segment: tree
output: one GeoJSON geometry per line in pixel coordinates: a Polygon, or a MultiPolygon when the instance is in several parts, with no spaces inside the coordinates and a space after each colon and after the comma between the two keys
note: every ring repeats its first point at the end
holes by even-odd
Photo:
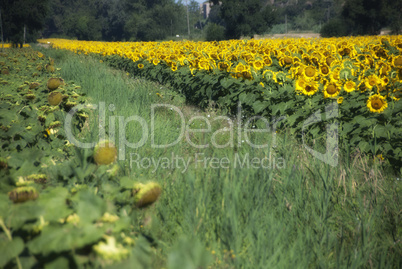
{"type": "Polygon", "coordinates": [[[24,41],[24,32],[28,36],[27,41],[31,41],[35,39],[35,34],[43,28],[48,11],[48,0],[0,0],[0,4],[2,12],[2,18],[5,38],[11,41],[12,43],[21,47],[24,41]]]}
{"type": "MultiPolygon", "coordinates": [[[[222,18],[226,26],[225,33],[227,39],[237,39],[243,36],[248,36],[252,37],[256,34],[260,34],[268,30],[274,21],[275,19],[274,14],[270,8],[271,6],[265,3],[267,1],[255,0],[221,0],[222,4],[220,9],[222,18]]],[[[212,1],[216,6],[221,1],[212,1]]]]}
{"type": "Polygon", "coordinates": [[[343,8],[342,16],[350,26],[349,31],[351,34],[358,35],[375,35],[379,34],[381,29],[386,23],[386,19],[381,13],[383,6],[383,1],[373,0],[347,0],[343,8]]]}

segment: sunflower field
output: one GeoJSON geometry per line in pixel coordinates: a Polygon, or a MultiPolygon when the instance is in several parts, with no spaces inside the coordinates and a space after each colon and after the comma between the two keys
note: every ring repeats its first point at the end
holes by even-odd
{"type": "MultiPolygon", "coordinates": [[[[402,37],[397,36],[335,39],[236,40],[217,42],[91,42],[56,39],[40,40],[43,44],[51,44],[55,49],[35,45],[25,48],[5,48],[0,53],[0,268],[168,268],[208,269],[251,268],[397,268],[401,264],[400,177],[402,139],[401,62],[402,37]],[[177,133],[181,122],[172,111],[160,109],[154,116],[148,109],[157,103],[180,107],[185,117],[224,119],[211,125],[211,134],[197,134],[191,137],[197,144],[212,141],[241,106],[244,117],[260,116],[278,122],[276,141],[265,134],[252,136],[257,145],[268,142],[269,148],[260,150],[236,137],[242,146],[199,149],[184,140],[168,150],[155,148],[149,143],[126,154],[131,160],[116,160],[122,148],[110,135],[114,121],[136,115],[150,122],[155,119],[156,141],[168,144],[177,133]],[[328,133],[328,122],[337,118],[343,156],[338,166],[327,165],[304,149],[301,140],[320,149],[328,133]],[[104,122],[94,111],[94,104],[109,102],[109,138],[90,149],[75,146],[67,134],[69,129],[79,141],[93,141],[104,122]],[[168,168],[134,165],[130,155],[164,159],[182,157],[188,160],[188,167],[174,166],[168,168]],[[235,165],[216,168],[212,159],[222,158],[235,165]],[[72,110],[76,112],[70,123],[72,128],[66,128],[67,119],[72,110]],[[324,119],[311,121],[311,115],[325,115],[324,119]],[[337,106],[336,115],[325,113],[333,106],[337,106]],[[261,166],[253,166],[255,159],[261,160],[261,166]],[[205,157],[200,163],[190,158],[205,157]],[[247,157],[252,167],[243,164],[247,157]],[[264,168],[263,159],[270,163],[264,168]],[[77,105],[88,105],[78,110],[77,105]]],[[[137,141],[141,134],[136,124],[126,126],[119,123],[119,131],[123,129],[128,141],[137,141]]],[[[252,128],[264,128],[264,123],[256,117],[252,128]]],[[[194,131],[205,122],[191,121],[194,131]]],[[[217,136],[220,143],[230,136],[217,136]]]]}
{"type": "MultiPolygon", "coordinates": [[[[387,158],[394,167],[400,167],[402,163],[402,90],[402,36],[368,36],[321,39],[293,39],[233,40],[217,42],[194,42],[190,41],[174,42],[100,42],[53,39],[38,40],[42,43],[49,44],[54,48],[70,50],[79,54],[93,55],[117,68],[123,69],[135,75],[158,81],[172,86],[186,96],[187,102],[206,107],[212,100],[228,113],[236,113],[239,103],[247,114],[274,118],[285,117],[279,124],[280,128],[290,127],[295,134],[299,135],[307,118],[319,110],[324,111],[328,104],[335,102],[339,105],[339,137],[342,144],[350,151],[372,154],[382,159],[387,158]]],[[[310,125],[306,133],[319,140],[325,127],[324,121],[310,125]]]]}

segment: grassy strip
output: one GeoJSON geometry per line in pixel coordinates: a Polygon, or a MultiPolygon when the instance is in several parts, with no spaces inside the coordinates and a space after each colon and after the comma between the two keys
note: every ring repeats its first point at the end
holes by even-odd
{"type": "MultiPolygon", "coordinates": [[[[401,244],[400,209],[400,182],[389,174],[384,174],[376,164],[361,156],[342,158],[339,167],[331,167],[312,157],[296,140],[285,133],[276,137],[264,134],[253,134],[251,138],[255,144],[269,143],[269,147],[262,149],[252,147],[235,131],[233,135],[233,147],[219,148],[210,146],[204,149],[198,149],[182,139],[175,145],[166,149],[152,148],[151,133],[148,128],[147,140],[143,146],[133,149],[125,147],[126,151],[119,163],[124,167],[127,175],[139,181],[156,180],[163,186],[163,195],[155,207],[146,212],[140,212],[139,224],[145,234],[155,242],[157,257],[153,263],[155,268],[168,265],[174,268],[194,268],[209,258],[199,254],[199,245],[180,242],[180,237],[197,238],[212,252],[213,258],[212,268],[331,267],[397,267],[400,262],[401,244]],[[188,168],[171,165],[163,169],[152,164],[152,159],[171,161],[172,155],[191,161],[188,168]],[[266,157],[272,166],[265,168],[260,165],[240,165],[246,159],[259,161],[266,157]],[[213,156],[222,161],[225,157],[231,165],[228,167],[211,163],[213,156]],[[144,163],[133,161],[133,157],[139,156],[144,163]],[[175,258],[175,254],[180,256],[179,262],[175,258]],[[273,159],[277,162],[274,168],[273,159]]],[[[194,115],[215,119],[221,114],[215,108],[200,113],[186,106],[183,98],[161,85],[137,79],[118,71],[113,70],[90,58],[61,51],[48,50],[43,53],[56,59],[66,80],[74,80],[94,103],[105,102],[105,107],[114,104],[114,110],[107,110],[105,118],[138,116],[144,119],[149,127],[154,119],[155,142],[162,144],[172,143],[180,135],[181,119],[175,111],[160,107],[151,118],[151,105],[163,103],[173,105],[182,112],[186,123],[193,129],[204,129],[207,123],[204,119],[193,119],[194,115]]],[[[215,133],[232,120],[235,129],[240,126],[233,119],[221,118],[212,123],[211,132],[191,133],[190,140],[199,146],[211,142],[215,133]]],[[[142,140],[144,127],[134,120],[125,126],[117,125],[116,132],[123,130],[127,141],[134,143],[142,140]]],[[[222,145],[231,140],[231,134],[227,132],[216,137],[222,145]]],[[[116,144],[123,145],[121,139],[116,135],[116,144]]],[[[97,137],[96,129],[90,137],[97,137]]],[[[108,122],[105,129],[109,130],[108,122]]]]}

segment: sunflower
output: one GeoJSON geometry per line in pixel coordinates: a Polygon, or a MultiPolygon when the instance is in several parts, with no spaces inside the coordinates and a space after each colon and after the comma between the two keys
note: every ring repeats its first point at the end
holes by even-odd
{"type": "Polygon", "coordinates": [[[356,83],[354,81],[350,80],[349,80],[345,82],[343,86],[343,89],[347,92],[349,93],[355,90],[356,88],[356,83]]]}
{"type": "Polygon", "coordinates": [[[324,76],[326,76],[330,73],[330,69],[329,68],[327,65],[324,64],[320,66],[320,74],[324,76]]]}
{"type": "Polygon", "coordinates": [[[254,69],[258,71],[259,70],[263,68],[264,66],[264,62],[260,60],[256,60],[252,62],[251,63],[254,69]]]}
{"type": "Polygon", "coordinates": [[[275,79],[275,73],[273,71],[269,70],[265,70],[263,73],[263,75],[266,81],[268,82],[275,79]]]}
{"type": "Polygon", "coordinates": [[[325,60],[326,64],[329,66],[331,66],[332,63],[335,62],[336,59],[332,56],[328,56],[325,60]]]}
{"type": "Polygon", "coordinates": [[[315,68],[311,66],[308,66],[304,68],[303,72],[304,78],[308,79],[309,80],[314,80],[318,74],[318,72],[315,68]]]}
{"type": "Polygon", "coordinates": [[[317,82],[313,81],[307,81],[305,84],[303,90],[302,88],[302,93],[308,96],[313,95],[319,90],[317,82]]]}
{"type": "Polygon", "coordinates": [[[244,79],[252,80],[253,79],[252,74],[250,70],[243,70],[241,74],[244,79]]]}
{"type": "Polygon", "coordinates": [[[138,64],[138,68],[140,69],[144,68],[144,65],[142,64],[138,64]]]}
{"type": "Polygon", "coordinates": [[[367,101],[367,106],[371,112],[378,113],[380,113],[384,111],[388,106],[388,104],[385,97],[378,94],[376,94],[371,96],[370,96],[368,100],[367,101]]]}
{"type": "Polygon", "coordinates": [[[366,88],[371,89],[378,84],[380,84],[380,80],[376,75],[372,74],[373,75],[368,76],[364,81],[366,88]]]}
{"type": "Polygon", "coordinates": [[[155,66],[159,64],[160,61],[159,60],[155,58],[155,59],[152,60],[153,65],[155,65],[155,66]]]}
{"type": "Polygon", "coordinates": [[[173,72],[177,71],[177,64],[176,63],[172,63],[171,68],[171,69],[173,72]]]}
{"type": "Polygon", "coordinates": [[[400,55],[396,57],[393,57],[392,62],[392,66],[395,68],[402,68],[402,56],[400,55]]]}
{"type": "Polygon", "coordinates": [[[246,66],[241,63],[239,63],[235,68],[235,72],[238,73],[242,73],[245,69],[246,71],[246,66]]]}
{"type": "Polygon", "coordinates": [[[337,100],[338,105],[339,104],[343,104],[342,103],[344,99],[343,97],[339,97],[337,100]]]}
{"type": "Polygon", "coordinates": [[[272,58],[271,60],[270,56],[266,55],[264,57],[263,55],[263,60],[265,65],[267,66],[271,66],[272,64],[272,58]]]}
{"type": "Polygon", "coordinates": [[[324,98],[335,97],[339,95],[341,89],[337,83],[334,81],[330,81],[326,86],[324,90],[324,98]]]}
{"type": "Polygon", "coordinates": [[[307,81],[303,78],[301,77],[297,79],[295,83],[295,89],[298,91],[303,92],[303,90],[304,90],[307,83],[307,81]]]}
{"type": "Polygon", "coordinates": [[[218,65],[218,69],[222,71],[226,71],[229,72],[231,64],[232,63],[226,62],[219,62],[218,65]]]}
{"type": "Polygon", "coordinates": [[[292,57],[285,55],[285,57],[281,58],[279,63],[280,63],[281,66],[288,66],[292,64],[293,62],[293,61],[292,57]]]}

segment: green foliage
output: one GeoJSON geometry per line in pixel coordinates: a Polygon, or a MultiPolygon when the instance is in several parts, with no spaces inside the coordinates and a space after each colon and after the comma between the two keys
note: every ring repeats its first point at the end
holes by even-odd
{"type": "MultiPolygon", "coordinates": [[[[382,171],[380,164],[363,155],[341,154],[339,167],[331,167],[310,156],[289,129],[281,129],[273,142],[269,134],[269,148],[256,149],[243,143],[227,148],[196,149],[182,142],[168,150],[152,148],[149,143],[133,151],[143,156],[168,157],[172,153],[187,158],[201,153],[206,157],[226,157],[238,167],[221,168],[192,164],[184,174],[181,169],[130,168],[128,160],[117,163],[126,175],[110,176],[107,171],[110,167],[98,167],[93,164],[91,150],[70,151],[69,158],[61,157],[47,161],[41,159],[40,171],[49,175],[47,185],[33,184],[40,194],[37,200],[14,205],[6,194],[15,187],[19,175],[26,176],[32,172],[32,161],[41,151],[25,154],[23,160],[9,160],[9,174],[1,181],[0,204],[0,217],[5,223],[0,232],[0,240],[10,233],[13,241],[24,239],[22,253],[17,243],[7,255],[8,268],[20,263],[22,268],[40,267],[119,268],[236,268],[312,268],[321,267],[354,268],[367,267],[396,268],[400,262],[401,245],[395,239],[401,238],[400,219],[400,181],[391,173],[382,171]],[[160,201],[148,210],[133,210],[131,193],[134,182],[157,180],[164,189],[160,201]],[[242,167],[237,158],[242,159],[251,158],[271,158],[271,168],[242,167]],[[116,260],[104,259],[110,252],[95,252],[102,246],[108,246],[117,253],[116,260]],[[281,156],[285,161],[284,167],[272,166],[272,159],[279,161],[281,156]],[[104,212],[120,218],[114,222],[106,222],[104,212]],[[56,250],[46,255],[50,250],[45,241],[56,250]],[[61,231],[66,241],[61,243],[61,231]],[[23,166],[17,170],[17,162],[23,166]]],[[[267,81],[266,88],[248,82],[227,78],[221,73],[195,72],[193,77],[190,73],[166,72],[167,68],[144,62],[145,67],[140,69],[130,61],[117,57],[101,58],[109,64],[127,69],[129,75],[109,68],[97,59],[49,49],[44,53],[60,60],[60,76],[65,79],[67,92],[73,82],[81,86],[80,93],[85,93],[92,103],[104,102],[115,105],[115,111],[107,111],[107,115],[127,117],[137,115],[150,122],[149,109],[151,104],[173,104],[186,110],[184,97],[173,90],[182,89],[189,102],[196,102],[208,110],[203,112],[192,110],[188,114],[219,116],[222,112],[212,108],[209,99],[230,104],[241,98],[251,115],[262,114],[268,110],[273,115],[289,112],[301,101],[271,81],[267,81]],[[262,90],[268,95],[266,99],[250,101],[262,90]],[[162,81],[167,84],[152,83],[142,80],[140,76],[162,81]],[[169,74],[176,77],[170,81],[169,74]],[[286,101],[280,104],[279,97],[286,101]]],[[[176,134],[180,121],[174,113],[159,111],[155,117],[155,140],[165,143],[176,134]]],[[[139,141],[138,128],[134,125],[126,127],[128,141],[139,141]]],[[[312,99],[306,105],[306,111],[324,107],[312,99]]],[[[202,134],[192,137],[201,143],[211,139],[211,134],[202,134]]],[[[258,144],[268,139],[266,133],[250,137],[258,144]]],[[[97,136],[80,130],[82,140],[97,136]]],[[[222,125],[215,121],[211,131],[221,130],[222,125]]],[[[95,130],[98,126],[89,121],[88,130],[95,130]]],[[[286,79],[281,87],[288,88],[293,86],[286,79]]],[[[370,123],[359,119],[362,126],[370,123]]],[[[57,150],[48,151],[52,157],[57,150]]]]}
{"type": "MultiPolygon", "coordinates": [[[[314,95],[308,98],[299,95],[294,88],[295,81],[285,76],[279,81],[269,78],[263,78],[253,72],[254,80],[232,78],[226,71],[215,69],[210,71],[182,69],[172,73],[171,68],[160,64],[156,66],[143,60],[136,62],[126,58],[122,58],[116,55],[103,57],[95,55],[114,67],[126,70],[148,79],[169,85],[180,90],[188,102],[206,108],[212,100],[226,113],[237,115],[239,101],[241,103],[244,116],[249,117],[256,115],[278,118],[282,116],[286,118],[278,122],[278,128],[285,129],[291,128],[292,132],[300,138],[302,133],[314,140],[319,133],[325,133],[328,122],[323,121],[313,124],[304,131],[304,124],[310,115],[314,114],[317,110],[325,111],[326,107],[337,100],[329,98],[324,98],[320,95],[314,95]],[[144,68],[139,69],[138,63],[144,64],[144,68]],[[259,83],[263,81],[264,87],[259,83]]],[[[382,154],[389,160],[391,167],[397,170],[402,163],[401,139],[402,129],[398,119],[401,114],[401,102],[388,98],[389,106],[386,113],[380,114],[372,114],[365,104],[370,95],[369,91],[349,94],[344,92],[340,95],[346,99],[339,108],[341,117],[339,119],[347,128],[339,128],[339,136],[343,151],[347,152],[356,149],[365,154],[370,154],[374,156],[382,154]]],[[[268,69],[280,72],[284,67],[279,66],[278,61],[274,61],[274,65],[268,69]]],[[[357,79],[351,76],[343,79],[357,79]]],[[[367,73],[374,73],[374,68],[367,73]]],[[[387,44],[381,44],[385,49],[387,44]]],[[[346,72],[343,76],[349,76],[346,72]]],[[[281,76],[277,74],[277,79],[281,76]]]]}
{"type": "MultiPolygon", "coordinates": [[[[172,0],[145,1],[139,0],[131,1],[127,0],[111,1],[83,0],[85,1],[66,1],[56,0],[51,2],[50,14],[46,22],[46,28],[44,34],[50,36],[64,35],[82,40],[106,40],[110,41],[139,40],[148,41],[164,39],[173,35],[187,33],[186,12],[185,7],[183,3],[172,0]]],[[[199,7],[195,1],[190,2],[190,25],[193,29],[194,26],[200,19],[199,7]]]]}
{"type": "Polygon", "coordinates": [[[225,28],[222,26],[218,25],[214,23],[210,23],[206,26],[205,33],[205,40],[208,41],[220,41],[225,39],[225,28]]]}
{"type": "Polygon", "coordinates": [[[334,19],[325,24],[321,29],[320,32],[321,37],[339,37],[347,35],[348,31],[348,26],[346,22],[339,19],[334,19]]]}
{"type": "Polygon", "coordinates": [[[225,34],[227,39],[237,39],[243,36],[253,37],[256,34],[260,34],[268,31],[270,26],[272,25],[275,19],[275,14],[270,8],[270,6],[263,6],[260,0],[251,0],[246,1],[242,0],[227,0],[222,2],[221,12],[221,16],[224,21],[226,29],[225,34]]]}
{"type": "Polygon", "coordinates": [[[0,0],[1,16],[5,40],[10,40],[14,44],[22,47],[23,42],[31,42],[36,40],[37,36],[37,32],[43,28],[48,11],[48,0],[0,0]],[[26,40],[24,40],[24,27],[26,27],[26,40]]]}

